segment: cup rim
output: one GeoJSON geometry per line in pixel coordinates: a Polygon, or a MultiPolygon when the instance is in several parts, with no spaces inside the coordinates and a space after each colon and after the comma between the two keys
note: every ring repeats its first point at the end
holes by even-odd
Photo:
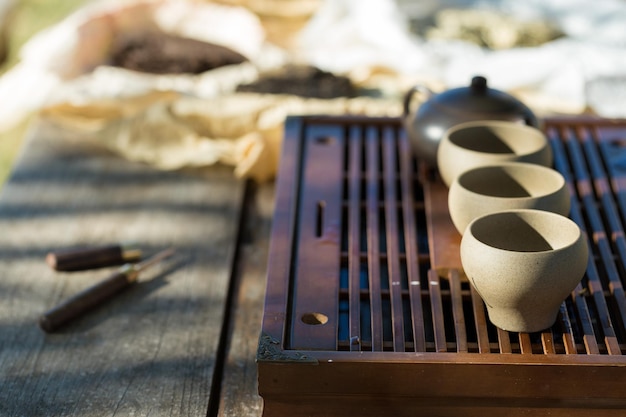
{"type": "Polygon", "coordinates": [[[491,126],[525,131],[530,134],[539,139],[536,147],[525,152],[514,154],[518,157],[525,157],[539,152],[543,149],[549,146],[549,142],[546,136],[539,128],[521,123],[517,121],[497,120],[486,119],[484,120],[477,120],[459,123],[452,126],[445,131],[442,137],[446,139],[451,145],[465,152],[472,153],[479,155],[501,155],[496,153],[480,151],[462,146],[452,140],[451,136],[462,130],[484,126],[491,126]]]}
{"type": "Polygon", "coordinates": [[[552,253],[564,251],[573,246],[579,241],[584,233],[578,224],[568,217],[560,214],[548,211],[536,209],[509,209],[500,211],[489,213],[476,218],[469,223],[462,237],[469,236],[479,244],[488,250],[500,253],[514,253],[522,255],[528,255],[546,253],[552,253]],[[489,221],[494,217],[512,214],[519,214],[527,216],[551,217],[553,222],[560,222],[561,231],[565,226],[572,233],[572,237],[568,239],[566,243],[550,249],[523,251],[505,248],[492,245],[479,238],[475,233],[475,228],[483,222],[489,221]]]}
{"type": "Polygon", "coordinates": [[[458,187],[464,192],[477,197],[499,201],[516,201],[541,198],[552,195],[562,190],[566,185],[566,181],[563,175],[555,169],[538,164],[527,162],[505,161],[501,162],[496,162],[486,165],[477,166],[469,169],[456,176],[450,188],[454,187],[458,187]],[[476,175],[477,172],[491,170],[497,168],[505,168],[510,167],[524,169],[539,171],[543,171],[545,175],[549,175],[558,182],[558,186],[550,191],[540,194],[528,196],[511,197],[492,195],[478,192],[466,187],[463,183],[463,178],[472,175],[476,175]]]}

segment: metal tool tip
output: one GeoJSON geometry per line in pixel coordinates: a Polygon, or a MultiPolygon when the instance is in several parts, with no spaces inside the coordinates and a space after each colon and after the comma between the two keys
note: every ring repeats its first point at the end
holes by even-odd
{"type": "Polygon", "coordinates": [[[161,261],[171,256],[175,253],[175,249],[172,247],[164,250],[154,255],[146,260],[135,265],[135,270],[140,271],[161,261]]]}

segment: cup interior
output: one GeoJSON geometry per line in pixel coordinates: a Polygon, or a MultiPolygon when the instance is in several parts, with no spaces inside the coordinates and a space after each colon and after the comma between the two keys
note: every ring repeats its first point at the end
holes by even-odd
{"type": "Polygon", "coordinates": [[[546,145],[545,139],[540,132],[536,132],[531,128],[520,124],[502,123],[485,123],[460,127],[460,128],[449,133],[449,141],[456,146],[470,151],[494,154],[504,154],[523,155],[535,152],[546,145]]]}
{"type": "Polygon", "coordinates": [[[507,251],[524,252],[541,252],[561,249],[574,243],[580,235],[580,230],[577,225],[567,218],[557,214],[539,210],[513,210],[493,213],[477,219],[469,226],[472,234],[477,240],[488,246],[507,251]]]}
{"type": "Polygon", "coordinates": [[[480,167],[467,171],[459,176],[458,181],[460,186],[473,193],[491,197],[510,198],[520,198],[539,197],[551,194],[561,189],[564,185],[564,179],[558,172],[535,164],[521,163],[506,164],[480,167]]]}

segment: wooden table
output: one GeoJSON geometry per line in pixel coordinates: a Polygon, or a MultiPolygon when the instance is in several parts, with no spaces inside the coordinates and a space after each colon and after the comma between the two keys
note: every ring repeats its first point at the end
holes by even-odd
{"type": "MultiPolygon", "coordinates": [[[[201,171],[162,172],[112,154],[85,137],[76,137],[41,121],[34,125],[10,179],[0,194],[0,416],[261,416],[264,404],[258,394],[256,356],[263,314],[270,228],[274,211],[274,185],[260,186],[234,179],[229,168],[219,167],[201,171]],[[47,335],[37,327],[38,316],[68,297],[108,276],[115,268],[69,273],[52,271],[43,260],[48,251],[80,245],[99,245],[133,240],[148,255],[172,245],[178,256],[142,275],[141,282],[57,333],[47,335]]],[[[335,244],[349,235],[338,227],[342,207],[307,190],[344,200],[349,213],[361,213],[360,206],[376,212],[385,207],[385,227],[399,228],[397,202],[404,202],[402,212],[427,210],[410,199],[406,180],[380,181],[372,174],[368,188],[385,187],[383,203],[370,199],[365,207],[351,190],[362,190],[359,168],[345,178],[335,170],[320,172],[320,165],[294,163],[322,152],[314,147],[282,160],[285,175],[277,184],[275,233],[287,227],[290,233],[278,234],[271,255],[268,304],[259,353],[260,378],[266,415],[329,415],[328,410],[375,416],[393,411],[395,415],[457,415],[462,407],[474,412],[462,415],[589,415],[623,415],[626,356],[626,299],[622,281],[626,252],[622,213],[626,212],[625,122],[572,126],[552,122],[546,131],[557,152],[556,167],[567,175],[574,198],[572,216],[589,228],[595,255],[584,280],[567,301],[557,326],[540,333],[512,335],[488,326],[481,303],[467,284],[438,287],[446,280],[429,271],[417,289],[389,287],[388,297],[426,300],[422,322],[423,339],[373,326],[382,341],[364,332],[355,339],[346,330],[351,312],[346,320],[326,314],[327,321],[307,320],[320,304],[367,300],[359,286],[337,288],[340,297],[304,291],[300,273],[296,284],[291,278],[290,252],[307,248],[301,244],[291,245],[288,238],[308,236],[290,229],[300,226],[297,207],[317,207],[305,231],[320,245],[333,245],[346,262],[333,258],[333,268],[350,267],[350,259],[367,260],[355,247],[335,244]],[[331,323],[332,348],[301,344],[284,322],[301,323],[308,325],[331,323]],[[307,206],[293,196],[302,175],[311,175],[305,186],[307,206]],[[287,295],[302,295],[286,307],[287,295]],[[571,171],[562,145],[575,163],[571,171]]],[[[312,119],[313,132],[287,125],[286,156],[301,133],[320,148],[331,147],[320,154],[342,164],[367,154],[368,166],[378,166],[376,153],[351,152],[351,159],[341,157],[346,149],[358,150],[358,141],[333,152],[349,129],[337,129],[337,119],[312,119]]],[[[390,158],[390,130],[385,128],[382,164],[385,179],[406,171],[409,152],[390,158]],[[403,170],[388,169],[396,160],[402,161],[403,170]]],[[[391,244],[385,253],[371,251],[392,271],[400,271],[397,262],[413,259],[391,244]]],[[[417,264],[435,268],[448,257],[424,256],[415,250],[417,264]]],[[[310,267],[327,268],[314,250],[308,259],[310,267]]],[[[350,230],[357,230],[361,222],[353,221],[350,230]]],[[[398,121],[368,121],[387,125],[398,121]]],[[[448,279],[454,283],[458,277],[450,272],[448,279]]]]}
{"type": "Polygon", "coordinates": [[[40,120],[34,124],[10,178],[0,195],[0,416],[54,415],[59,416],[256,416],[262,413],[262,401],[258,395],[255,357],[263,309],[269,229],[273,208],[273,185],[259,186],[235,179],[227,167],[197,171],[164,172],[123,159],[86,138],[72,135],[40,120]],[[173,259],[143,273],[138,284],[59,331],[48,335],[37,326],[39,315],[70,296],[108,276],[115,268],[76,272],[56,272],[43,261],[48,251],[81,245],[88,246],[133,241],[148,255],[171,246],[178,252],[173,259]]]}

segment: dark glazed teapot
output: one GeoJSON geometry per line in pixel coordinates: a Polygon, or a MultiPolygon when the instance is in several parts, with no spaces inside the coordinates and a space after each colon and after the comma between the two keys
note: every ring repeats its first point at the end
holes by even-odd
{"type": "Polygon", "coordinates": [[[538,126],[537,118],[529,108],[517,99],[507,93],[487,87],[487,79],[479,75],[472,78],[470,86],[457,88],[435,94],[425,86],[418,85],[411,88],[405,95],[403,105],[403,122],[411,142],[414,154],[431,165],[436,167],[436,158],[437,148],[442,137],[446,130],[454,125],[463,122],[479,120],[497,120],[518,121],[534,127],[538,126]],[[411,107],[416,92],[425,95],[427,99],[420,106],[416,112],[412,112],[411,107]]]}

